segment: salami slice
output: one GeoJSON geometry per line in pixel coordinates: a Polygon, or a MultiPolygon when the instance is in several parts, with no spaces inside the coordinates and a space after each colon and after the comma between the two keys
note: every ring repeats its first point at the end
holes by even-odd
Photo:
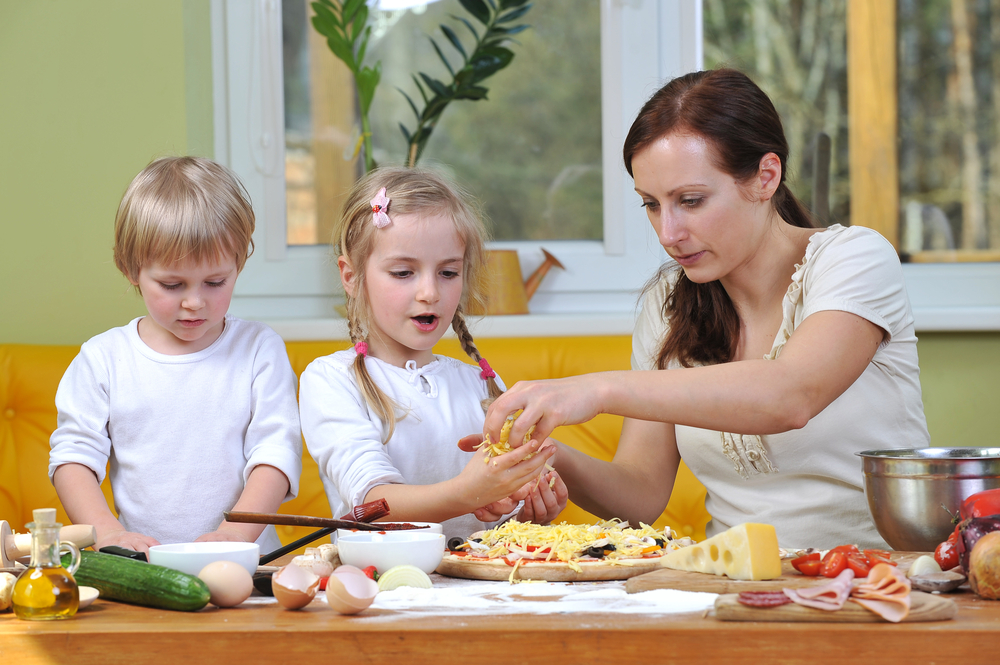
{"type": "Polygon", "coordinates": [[[793,602],[783,591],[744,591],[739,593],[737,600],[740,603],[752,607],[774,607],[793,602]]]}

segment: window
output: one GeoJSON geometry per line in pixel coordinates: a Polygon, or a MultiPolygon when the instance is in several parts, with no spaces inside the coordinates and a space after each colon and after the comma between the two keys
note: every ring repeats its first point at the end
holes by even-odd
{"type": "MultiPolygon", "coordinates": [[[[542,262],[541,245],[561,259],[566,271],[552,270],[530,304],[533,314],[567,315],[600,314],[616,317],[622,322],[612,329],[574,323],[568,334],[630,332],[637,291],[665,257],[645,217],[620,160],[621,145],[635,112],[663,80],[700,66],[700,2],[624,2],[605,0],[600,1],[600,42],[586,47],[599,50],[601,71],[601,213],[598,239],[506,240],[495,243],[496,248],[518,250],[525,275],[542,262]]],[[[328,246],[289,245],[286,230],[286,186],[284,176],[284,119],[281,21],[282,6],[274,0],[239,1],[213,0],[213,49],[215,81],[216,158],[233,168],[248,188],[258,215],[257,250],[241,276],[232,309],[237,315],[268,320],[330,318],[343,296],[328,246]]],[[[319,323],[303,336],[331,337],[319,323]]],[[[526,61],[516,59],[507,71],[514,75],[526,61]]],[[[491,92],[499,85],[499,74],[488,82],[491,92]]],[[[378,95],[389,96],[395,91],[381,86],[378,95]]],[[[428,148],[443,137],[434,135],[428,148]]],[[[496,99],[476,104],[496,105],[496,99]]],[[[442,6],[454,0],[440,0],[442,6]]]]}

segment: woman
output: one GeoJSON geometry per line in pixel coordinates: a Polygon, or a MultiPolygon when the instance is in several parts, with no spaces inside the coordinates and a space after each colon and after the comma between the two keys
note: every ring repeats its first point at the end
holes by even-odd
{"type": "Polygon", "coordinates": [[[788,151],[779,116],[767,96],[741,72],[723,69],[690,74],[671,81],[644,105],[623,146],[625,165],[663,247],[674,261],[648,284],[633,338],[632,370],[517,384],[491,406],[484,429],[495,438],[507,414],[524,408],[509,436],[519,442],[530,425],[537,425],[534,438],[545,439],[556,426],[584,422],[603,412],[626,417],[614,461],[601,462],[560,444],[555,464],[575,503],[600,516],[652,522],[666,506],[681,458],[708,488],[709,536],[746,521],[774,524],[782,547],[829,547],[846,543],[885,547],[868,513],[858,450],[929,445],[918,376],[916,338],[899,262],[891,245],[874,231],[861,227],[817,229],[785,184],[788,151]]]}

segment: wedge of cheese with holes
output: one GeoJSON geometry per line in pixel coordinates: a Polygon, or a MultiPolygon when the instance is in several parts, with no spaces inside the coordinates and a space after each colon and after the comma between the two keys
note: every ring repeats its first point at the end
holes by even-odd
{"type": "Polygon", "coordinates": [[[663,557],[662,563],[664,567],[680,570],[723,575],[735,580],[761,580],[774,579],[781,576],[782,568],[776,532],[772,525],[745,522],[700,543],[670,552],[663,557]]]}

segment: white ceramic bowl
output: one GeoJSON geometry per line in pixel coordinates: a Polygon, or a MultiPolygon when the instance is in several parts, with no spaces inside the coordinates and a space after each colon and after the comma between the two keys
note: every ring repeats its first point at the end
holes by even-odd
{"type": "MultiPolygon", "coordinates": [[[[443,528],[441,523],[421,522],[407,522],[410,524],[417,526],[424,526],[428,527],[414,530],[406,530],[408,531],[420,533],[434,533],[439,534],[443,533],[443,528]]],[[[354,529],[338,529],[336,533],[338,540],[341,535],[349,534],[364,533],[354,529]]],[[[395,524],[392,522],[388,522],[385,524],[395,524]]]]}
{"type": "Polygon", "coordinates": [[[217,561],[230,561],[241,565],[252,575],[257,572],[260,550],[259,545],[255,543],[219,542],[197,542],[150,546],[149,562],[155,564],[175,569],[196,576],[207,564],[217,561]]]}
{"type": "Polygon", "coordinates": [[[362,569],[373,565],[381,574],[398,565],[411,564],[428,574],[435,570],[443,558],[445,547],[445,536],[441,533],[424,533],[412,531],[389,531],[385,532],[348,532],[338,538],[339,555],[342,562],[362,569]]]}

